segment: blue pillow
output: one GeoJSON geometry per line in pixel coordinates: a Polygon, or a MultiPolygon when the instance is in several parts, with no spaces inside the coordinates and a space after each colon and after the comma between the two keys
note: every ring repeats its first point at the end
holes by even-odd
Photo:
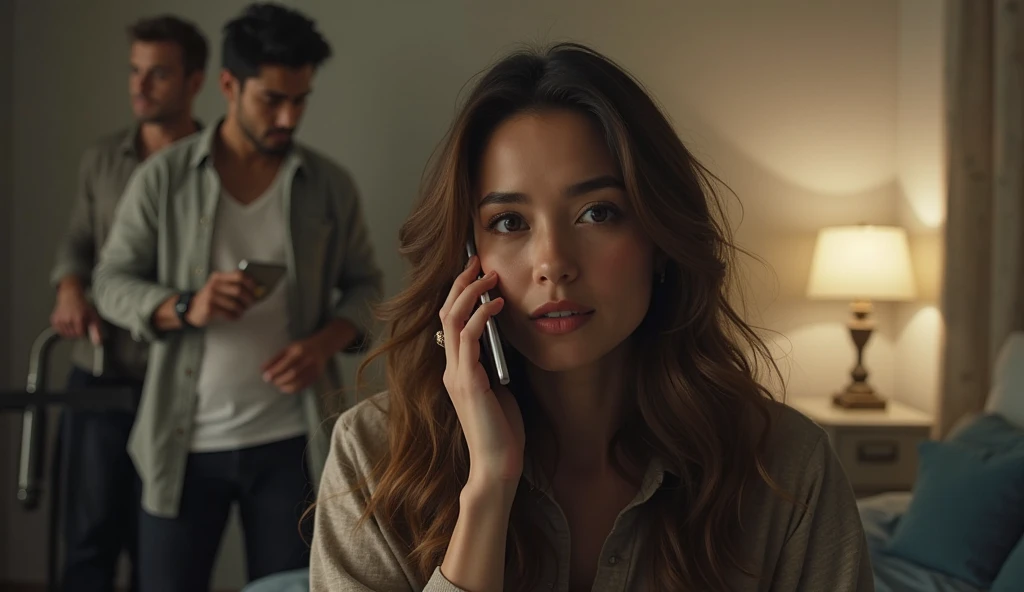
{"type": "Polygon", "coordinates": [[[1000,414],[992,413],[978,416],[961,428],[950,434],[948,440],[980,448],[990,453],[999,454],[1015,452],[1024,452],[1024,429],[1019,428],[1000,414]]]}
{"type": "Polygon", "coordinates": [[[1019,592],[1024,591],[1024,538],[1023,536],[1004,563],[996,578],[993,582],[989,592],[1019,592]]]}
{"type": "Polygon", "coordinates": [[[919,471],[910,505],[897,525],[890,543],[885,552],[983,588],[990,586],[1013,548],[1024,532],[1024,453],[993,454],[980,448],[957,442],[926,441],[919,444],[919,471]]]}

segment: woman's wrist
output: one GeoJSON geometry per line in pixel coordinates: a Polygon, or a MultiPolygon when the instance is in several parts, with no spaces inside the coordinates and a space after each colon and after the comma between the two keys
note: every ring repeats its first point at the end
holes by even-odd
{"type": "Polygon", "coordinates": [[[476,478],[471,474],[460,495],[460,506],[475,511],[493,512],[498,511],[510,512],[518,486],[518,480],[513,481],[476,478]]]}
{"type": "Polygon", "coordinates": [[[441,567],[441,574],[453,584],[463,589],[487,591],[501,589],[504,576],[505,549],[512,503],[516,491],[503,482],[470,480],[460,494],[459,515],[441,567]]]}

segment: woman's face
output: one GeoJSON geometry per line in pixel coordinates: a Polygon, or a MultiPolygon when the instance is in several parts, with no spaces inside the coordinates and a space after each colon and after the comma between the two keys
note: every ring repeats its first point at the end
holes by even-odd
{"type": "Polygon", "coordinates": [[[585,116],[568,110],[551,110],[514,116],[497,127],[484,149],[478,179],[478,215],[475,226],[476,245],[484,271],[496,270],[499,280],[497,291],[507,300],[498,322],[505,338],[533,364],[546,371],[566,371],[597,363],[622,344],[640,324],[648,309],[654,277],[654,246],[643,232],[630,209],[620,173],[601,133],[585,116]]]}

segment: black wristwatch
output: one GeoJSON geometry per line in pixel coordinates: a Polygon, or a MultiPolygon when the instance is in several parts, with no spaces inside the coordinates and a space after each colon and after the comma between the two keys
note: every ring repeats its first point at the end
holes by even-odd
{"type": "Polygon", "coordinates": [[[196,328],[188,321],[186,316],[190,308],[194,296],[194,292],[182,292],[179,296],[178,300],[175,305],[175,309],[178,318],[184,328],[196,328]]]}

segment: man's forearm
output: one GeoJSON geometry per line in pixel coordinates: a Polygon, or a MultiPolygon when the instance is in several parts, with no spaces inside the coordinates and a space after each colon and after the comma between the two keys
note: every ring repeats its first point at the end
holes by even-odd
{"type": "Polygon", "coordinates": [[[84,288],[91,284],[93,271],[98,262],[93,243],[95,239],[91,227],[86,228],[73,228],[58,244],[56,248],[55,263],[51,269],[49,276],[51,284],[56,287],[60,285],[62,281],[70,277],[77,278],[84,288]]]}
{"type": "Polygon", "coordinates": [[[173,307],[178,295],[175,290],[148,280],[144,280],[129,273],[125,273],[115,268],[106,267],[102,260],[94,276],[93,293],[97,308],[101,316],[113,324],[129,330],[136,339],[142,341],[152,341],[156,339],[161,330],[155,323],[159,315],[161,324],[168,326],[175,321],[169,318],[175,313],[173,307]],[[157,311],[162,308],[163,312],[158,315],[157,311]]]}
{"type": "Polygon", "coordinates": [[[340,352],[352,345],[360,336],[360,331],[352,322],[344,318],[336,318],[331,321],[315,335],[316,339],[322,343],[325,350],[334,353],[340,352]]]}
{"type": "Polygon", "coordinates": [[[85,284],[79,276],[72,274],[70,274],[63,277],[58,284],[58,292],[83,294],[85,290],[85,284]]]}
{"type": "Polygon", "coordinates": [[[175,308],[179,297],[176,295],[169,298],[160,304],[154,312],[151,323],[154,329],[160,332],[167,332],[181,329],[182,325],[175,308]]]}

